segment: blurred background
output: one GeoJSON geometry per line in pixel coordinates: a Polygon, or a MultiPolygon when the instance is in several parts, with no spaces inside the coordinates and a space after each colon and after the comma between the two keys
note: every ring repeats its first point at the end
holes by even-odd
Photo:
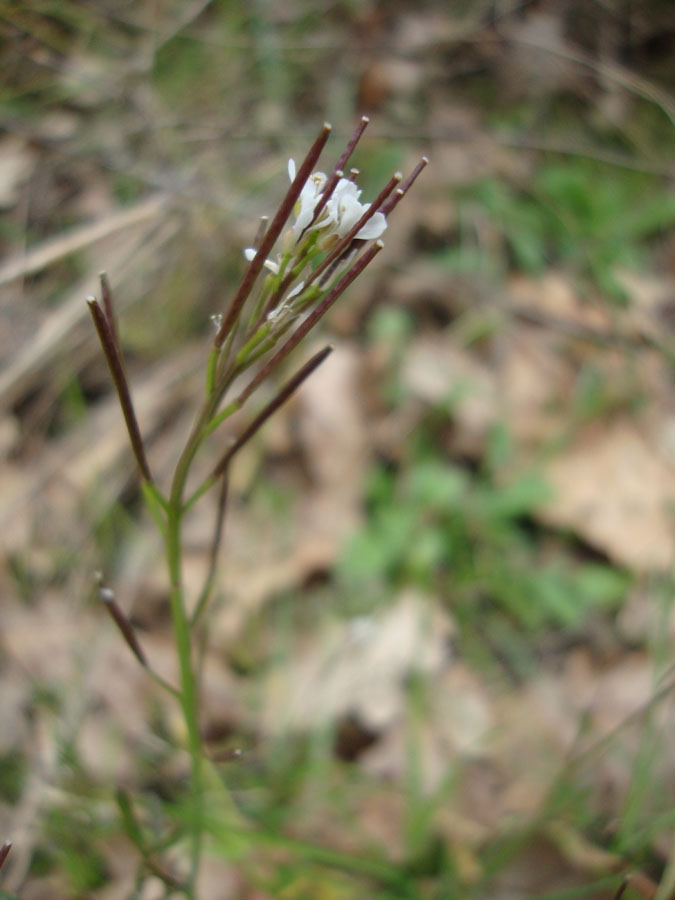
{"type": "MultiPolygon", "coordinates": [[[[372,121],[353,158],[368,201],[395,170],[410,171],[423,153],[432,161],[389,224],[382,254],[339,303],[318,337],[291,361],[294,369],[328,338],[335,353],[247,449],[236,465],[204,677],[203,729],[210,750],[255,834],[244,837],[215,826],[200,892],[204,898],[312,900],[614,896],[625,872],[633,873],[626,897],[671,898],[675,879],[675,765],[672,691],[675,428],[673,396],[675,300],[675,21],[670,0],[542,0],[538,2],[359,0],[0,1],[2,96],[0,103],[0,591],[0,840],[13,840],[0,895],[27,899],[168,897],[163,881],[142,867],[120,820],[114,789],[127,791],[159,844],[180,824],[187,771],[178,709],[158,695],[100,608],[93,582],[99,570],[130,617],[153,664],[170,679],[174,670],[161,546],[143,506],[122,422],[84,301],[106,269],[115,293],[130,380],[154,470],[166,484],[200,398],[213,315],[223,311],[241,275],[260,215],[273,213],[287,186],[287,159],[301,159],[325,119],[334,124],[323,167],[330,169],[362,113],[372,121]]],[[[207,498],[188,522],[186,581],[194,595],[206,568],[214,509],[207,498]]]]}

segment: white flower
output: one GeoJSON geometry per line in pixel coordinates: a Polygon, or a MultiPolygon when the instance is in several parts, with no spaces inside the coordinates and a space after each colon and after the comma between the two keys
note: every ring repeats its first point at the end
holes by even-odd
{"type": "Polygon", "coordinates": [[[282,321],[282,317],[286,316],[289,310],[288,306],[285,302],[268,312],[266,318],[267,322],[273,324],[277,324],[282,321]]]}
{"type": "MultiPolygon", "coordinates": [[[[262,265],[275,275],[279,273],[281,263],[268,259],[262,265]]],[[[255,258],[257,251],[255,248],[246,248],[243,252],[246,259],[250,262],[255,258]]]]}
{"type": "Polygon", "coordinates": [[[286,299],[289,300],[296,296],[300,294],[304,288],[305,284],[305,280],[301,280],[288,294],[286,299]]]}
{"type": "MultiPolygon", "coordinates": [[[[358,199],[362,193],[351,180],[340,178],[318,221],[311,226],[311,230],[326,228],[343,238],[369,208],[371,204],[361,204],[358,199]]],[[[323,172],[314,172],[303,186],[296,208],[296,221],[293,227],[293,233],[296,241],[312,222],[314,212],[327,179],[323,172]]],[[[356,238],[361,240],[378,239],[387,227],[385,216],[377,211],[357,233],[356,238]]],[[[295,179],[296,171],[294,160],[290,159],[288,163],[288,173],[291,181],[295,179]]]]}
{"type": "MultiPolygon", "coordinates": [[[[358,189],[355,183],[347,179],[340,179],[326,206],[327,214],[340,238],[345,236],[369,208],[371,204],[362,204],[358,201],[362,191],[358,189]]],[[[385,216],[380,212],[376,212],[357,233],[355,237],[361,240],[376,239],[380,237],[386,229],[387,225],[385,216]]]]}
{"type": "MultiPolygon", "coordinates": [[[[327,181],[325,173],[318,171],[311,175],[303,186],[295,207],[296,220],[292,227],[293,238],[297,241],[308,230],[324,230],[327,235],[333,234],[342,239],[354,226],[369,208],[372,204],[362,204],[359,199],[362,192],[353,181],[341,177],[326,204],[317,221],[312,224],[316,208],[327,181]]],[[[379,238],[387,228],[386,217],[380,212],[375,212],[354,237],[360,240],[373,240],[379,238]]],[[[280,272],[281,261],[279,257],[276,261],[268,258],[262,265],[275,276],[280,272]]],[[[296,176],[296,167],[293,159],[288,160],[288,175],[292,183],[296,176]]],[[[246,259],[250,262],[255,258],[257,252],[255,248],[246,248],[243,252],[246,259]]]]}
{"type": "Polygon", "coordinates": [[[303,290],[305,286],[305,281],[301,280],[288,294],[282,303],[267,314],[267,321],[271,323],[277,323],[285,320],[287,316],[295,314],[289,301],[300,294],[303,290]]]}
{"type": "MultiPolygon", "coordinates": [[[[322,172],[315,172],[308,179],[302,189],[295,209],[296,221],[293,227],[293,234],[297,241],[303,232],[311,223],[316,206],[319,200],[321,191],[326,183],[326,175],[322,172]]],[[[294,180],[296,173],[295,161],[289,158],[288,165],[288,172],[290,180],[294,180]]],[[[324,223],[317,223],[314,227],[324,227],[324,223]]]]}

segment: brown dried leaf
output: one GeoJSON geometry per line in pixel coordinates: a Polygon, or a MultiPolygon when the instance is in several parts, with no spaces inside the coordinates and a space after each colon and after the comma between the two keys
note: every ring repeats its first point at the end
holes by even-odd
{"type": "Polygon", "coordinates": [[[265,732],[274,733],[284,728],[310,729],[344,716],[353,715],[370,731],[379,732],[391,726],[401,714],[405,705],[405,678],[413,672],[437,676],[447,664],[449,638],[452,628],[448,617],[431,598],[411,592],[405,592],[388,609],[377,615],[327,624],[322,634],[313,634],[311,642],[293,655],[291,663],[275,669],[267,680],[262,720],[265,732]]]}
{"type": "Polygon", "coordinates": [[[675,503],[675,466],[661,455],[653,436],[636,422],[622,420],[592,427],[580,434],[575,442],[546,466],[546,476],[554,490],[554,499],[542,506],[541,515],[546,521],[556,526],[574,529],[594,545],[601,548],[619,563],[643,572],[672,565],[675,545],[675,522],[672,511],[675,503]]]}

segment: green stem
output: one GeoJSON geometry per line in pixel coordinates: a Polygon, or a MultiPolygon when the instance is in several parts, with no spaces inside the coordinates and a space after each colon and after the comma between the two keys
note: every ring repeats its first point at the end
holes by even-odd
{"type": "Polygon", "coordinates": [[[224,410],[211,420],[204,430],[203,435],[204,438],[208,437],[221,424],[229,417],[239,410],[240,406],[235,402],[231,402],[224,410]]]}
{"type": "Polygon", "coordinates": [[[228,824],[229,831],[247,837],[253,842],[257,841],[288,850],[309,861],[338,870],[370,878],[382,885],[387,885],[395,889],[401,890],[407,887],[405,875],[402,871],[384,861],[335,850],[284,836],[276,832],[267,832],[261,829],[256,831],[247,826],[242,827],[235,822],[228,824]]]}
{"type": "Polygon", "coordinates": [[[193,660],[191,635],[192,627],[207,604],[214,582],[211,574],[199,599],[196,614],[192,620],[187,614],[182,575],[182,522],[187,509],[205,489],[206,485],[223,475],[229,459],[252,435],[325,357],[331,351],[327,348],[310,360],[253,421],[225,455],[210,477],[185,504],[184,493],[190,468],[201,443],[225,418],[243,405],[250,387],[218,416],[214,415],[220,402],[234,376],[236,369],[218,379],[214,353],[210,362],[207,382],[210,392],[194,424],[175,469],[168,501],[155,492],[146,491],[146,495],[160,525],[165,512],[164,535],[170,582],[170,606],[175,644],[178,656],[180,680],[180,702],[186,727],[191,764],[192,812],[192,835],[190,876],[185,893],[189,900],[195,900],[195,886],[199,870],[203,835],[205,828],[203,754],[199,723],[198,671],[193,660]]]}
{"type": "Polygon", "coordinates": [[[270,335],[271,327],[269,323],[263,323],[242,348],[237,355],[235,359],[235,368],[239,370],[248,360],[254,350],[270,335]]]}
{"type": "Polygon", "coordinates": [[[175,503],[173,496],[169,508],[166,533],[166,547],[170,578],[170,605],[174,635],[179,662],[181,707],[187,730],[189,752],[191,761],[192,801],[192,839],[190,875],[187,896],[193,900],[195,883],[198,871],[201,852],[201,840],[203,828],[201,803],[202,797],[202,752],[199,728],[197,686],[193,665],[189,623],[186,612],[182,582],[181,536],[182,516],[181,502],[175,503]]]}
{"type": "Polygon", "coordinates": [[[195,900],[195,885],[199,870],[204,825],[202,803],[202,766],[203,756],[199,723],[199,706],[197,678],[192,656],[191,631],[186,609],[182,575],[182,547],[183,495],[190,466],[204,436],[204,426],[212,416],[217,400],[213,396],[205,405],[195,423],[176,467],[169,497],[164,535],[170,582],[170,606],[174,637],[178,656],[180,681],[180,701],[186,727],[191,765],[192,815],[192,836],[190,873],[186,895],[191,900],[195,900]]]}
{"type": "Polygon", "coordinates": [[[210,489],[217,483],[217,479],[209,475],[188,499],[184,505],[184,512],[189,511],[194,504],[198,500],[210,489]]]}
{"type": "Polygon", "coordinates": [[[212,348],[209,355],[207,364],[206,387],[206,396],[210,397],[215,389],[215,385],[217,372],[217,367],[220,356],[220,351],[214,348],[212,348]]]}

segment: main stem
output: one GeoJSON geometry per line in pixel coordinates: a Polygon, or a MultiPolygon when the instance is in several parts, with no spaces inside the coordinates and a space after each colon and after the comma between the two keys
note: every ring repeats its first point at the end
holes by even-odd
{"type": "Polygon", "coordinates": [[[204,435],[205,426],[209,421],[218,402],[212,397],[206,403],[194,425],[175,471],[168,503],[166,534],[166,551],[170,582],[170,606],[174,636],[179,662],[180,692],[181,706],[186,727],[191,764],[192,835],[190,872],[186,896],[191,900],[196,900],[195,888],[200,864],[203,828],[202,746],[199,725],[199,705],[197,677],[192,657],[191,631],[186,608],[182,574],[182,524],[184,512],[183,495],[190,466],[204,435]]]}
{"type": "Polygon", "coordinates": [[[191,637],[185,606],[182,582],[182,561],[181,540],[182,510],[170,502],[167,520],[166,546],[170,580],[170,605],[174,635],[178,655],[179,665],[181,706],[187,730],[188,746],[191,762],[192,814],[192,837],[191,862],[188,897],[194,898],[194,888],[200,860],[202,827],[201,800],[202,789],[201,768],[202,751],[199,727],[197,686],[192,660],[191,637]]]}

